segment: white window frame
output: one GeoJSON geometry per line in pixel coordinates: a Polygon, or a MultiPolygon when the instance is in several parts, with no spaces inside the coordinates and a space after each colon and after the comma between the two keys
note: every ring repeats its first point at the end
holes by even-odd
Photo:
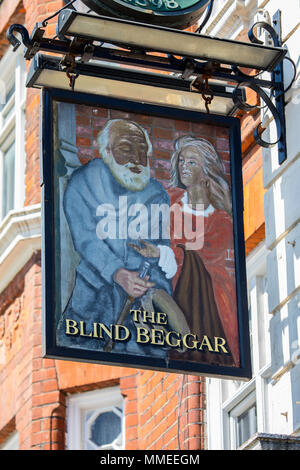
{"type": "Polygon", "coordinates": [[[6,450],[4,451],[11,450],[19,450],[19,436],[17,431],[15,431],[7,438],[5,442],[1,445],[0,450],[6,450]]]}
{"type": "Polygon", "coordinates": [[[101,412],[105,412],[112,411],[116,412],[116,408],[120,408],[122,412],[121,426],[122,438],[121,450],[125,445],[125,424],[124,413],[123,398],[120,392],[120,388],[117,386],[103,389],[86,392],[74,395],[70,395],[67,399],[67,448],[70,450],[86,450],[85,446],[86,426],[84,422],[84,414],[89,411],[95,411],[89,421],[101,412]]]}
{"type": "Polygon", "coordinates": [[[3,217],[2,210],[2,193],[3,187],[2,183],[3,167],[3,155],[11,143],[15,141],[15,158],[14,181],[14,210],[19,210],[24,206],[25,192],[25,114],[26,92],[25,83],[26,73],[25,60],[23,56],[24,48],[20,47],[15,53],[11,46],[0,61],[0,83],[1,99],[4,98],[9,85],[14,79],[15,87],[15,91],[0,113],[0,223],[8,214],[3,217]],[[3,116],[13,103],[14,101],[14,110],[5,123],[3,116]]]}
{"type": "Polygon", "coordinates": [[[255,404],[257,408],[256,397],[256,393],[254,389],[252,392],[245,397],[243,401],[239,402],[228,414],[229,418],[230,430],[230,438],[231,449],[235,449],[239,447],[238,440],[238,418],[255,404]]]}
{"type": "MultiPolygon", "coordinates": [[[[222,411],[224,434],[223,444],[223,448],[227,450],[234,450],[238,448],[237,423],[238,417],[244,413],[248,409],[255,404],[257,405],[257,401],[255,383],[255,379],[252,380],[240,387],[235,394],[222,405],[222,411]]],[[[258,422],[257,424],[257,430],[258,428],[258,422]]]]}

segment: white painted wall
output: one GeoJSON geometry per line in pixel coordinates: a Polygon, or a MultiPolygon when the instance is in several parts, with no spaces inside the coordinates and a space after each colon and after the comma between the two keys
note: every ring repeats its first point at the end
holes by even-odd
{"type": "MultiPolygon", "coordinates": [[[[256,336],[253,341],[253,363],[254,375],[252,387],[256,394],[258,432],[300,435],[300,191],[300,77],[286,95],[286,120],[288,157],[286,162],[279,167],[277,148],[263,149],[263,182],[266,190],[265,204],[266,239],[264,244],[249,255],[247,262],[249,297],[252,313],[255,318],[253,327],[260,339],[256,336]],[[262,274],[266,275],[267,291],[262,300],[265,304],[263,310],[263,319],[255,314],[257,307],[257,280],[262,274]],[[267,359],[262,367],[260,344],[262,339],[262,327],[266,332],[267,359]]],[[[234,0],[224,1],[216,0],[214,14],[207,28],[207,34],[233,38],[245,27],[249,29],[255,21],[256,13],[260,10],[272,19],[275,12],[280,9],[282,13],[282,35],[284,46],[297,66],[299,78],[300,72],[299,46],[300,42],[300,0],[289,0],[285,2],[281,0],[234,0]]],[[[240,401],[245,400],[245,384],[227,383],[218,379],[207,379],[207,388],[208,412],[207,410],[209,448],[214,449],[235,447],[230,438],[230,410],[240,401]]],[[[284,62],[286,87],[292,76],[292,66],[286,61],[284,62]]]]}
{"type": "MultiPolygon", "coordinates": [[[[299,433],[300,429],[300,395],[300,362],[297,361],[295,353],[300,347],[300,226],[300,194],[299,190],[300,170],[300,142],[299,138],[300,100],[295,86],[287,95],[286,116],[288,158],[284,165],[278,166],[276,148],[264,152],[264,185],[266,189],[265,202],[266,236],[266,245],[269,250],[267,261],[267,266],[269,309],[271,317],[270,323],[271,363],[272,385],[270,391],[270,400],[271,432],[282,434],[299,433]]],[[[264,5],[272,17],[279,8],[282,12],[282,38],[289,55],[297,65],[299,74],[300,12],[300,4],[298,0],[291,0],[287,2],[276,0],[270,0],[264,5]]],[[[285,65],[287,84],[290,77],[291,67],[287,61],[285,65]]]]}

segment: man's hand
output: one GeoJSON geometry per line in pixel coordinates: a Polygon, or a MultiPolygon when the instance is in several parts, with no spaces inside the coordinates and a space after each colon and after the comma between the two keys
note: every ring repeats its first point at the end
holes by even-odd
{"type": "Polygon", "coordinates": [[[142,248],[138,245],[131,243],[127,244],[141,255],[146,258],[159,258],[160,256],[160,249],[155,245],[149,242],[139,239],[139,241],[143,246],[142,248]]]}
{"type": "Polygon", "coordinates": [[[149,288],[154,286],[155,284],[148,281],[150,276],[146,276],[144,280],[139,277],[139,272],[130,271],[122,268],[115,272],[114,277],[114,281],[118,283],[127,293],[130,297],[135,298],[139,297],[145,294],[149,288]]]}

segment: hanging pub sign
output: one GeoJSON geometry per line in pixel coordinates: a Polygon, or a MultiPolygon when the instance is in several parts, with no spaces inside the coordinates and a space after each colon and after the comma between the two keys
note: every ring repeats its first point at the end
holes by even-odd
{"type": "MultiPolygon", "coordinates": [[[[66,359],[190,374],[243,378],[250,378],[250,364],[243,225],[240,124],[237,118],[205,114],[186,109],[137,102],[53,89],[43,91],[43,164],[42,171],[43,219],[44,349],[46,357],[66,359]]],[[[135,96],[140,96],[138,83],[135,96]]]]}
{"type": "Polygon", "coordinates": [[[133,21],[137,21],[155,25],[165,26],[180,29],[185,29],[192,25],[197,23],[198,20],[204,12],[208,4],[209,0],[82,0],[87,6],[95,12],[101,15],[112,16],[133,21]]]}

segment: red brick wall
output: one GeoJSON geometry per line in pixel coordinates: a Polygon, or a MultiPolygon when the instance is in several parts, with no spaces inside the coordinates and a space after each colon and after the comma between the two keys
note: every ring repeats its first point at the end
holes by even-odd
{"type": "Polygon", "coordinates": [[[189,375],[169,374],[150,371],[139,372],[139,384],[138,388],[139,404],[140,408],[138,430],[141,443],[144,449],[157,450],[196,450],[205,448],[205,381],[203,378],[189,375]]]}
{"type": "Polygon", "coordinates": [[[1,3],[0,8],[0,59],[6,51],[9,45],[6,36],[6,32],[9,27],[12,23],[16,23],[23,24],[25,19],[25,11],[23,1],[17,0],[6,0],[1,3]]]}
{"type": "MultiPolygon", "coordinates": [[[[26,133],[25,137],[26,165],[26,173],[25,182],[26,186],[25,203],[27,205],[35,204],[40,202],[40,167],[39,152],[40,144],[39,139],[40,133],[40,107],[40,91],[33,89],[27,89],[26,110],[26,133]]],[[[34,28],[36,23],[41,22],[63,6],[63,0],[23,0],[25,11],[25,24],[30,34],[34,28]]],[[[48,21],[48,25],[45,29],[45,36],[52,37],[56,34],[56,27],[57,17],[48,21]]],[[[27,68],[29,68],[29,62],[27,62],[27,68]]]]}
{"type": "Polygon", "coordinates": [[[192,135],[196,137],[202,137],[210,141],[215,147],[223,161],[229,181],[230,168],[229,159],[230,159],[228,133],[227,129],[199,123],[192,123],[188,121],[170,119],[120,111],[101,108],[95,108],[88,106],[77,105],[77,115],[76,119],[77,125],[77,139],[78,155],[83,165],[91,159],[100,157],[96,140],[98,134],[106,123],[108,119],[121,118],[130,119],[142,125],[147,131],[153,146],[153,156],[150,160],[150,164],[152,169],[152,176],[159,180],[168,188],[170,175],[170,159],[174,149],[174,141],[179,137],[183,135],[192,135]]]}

